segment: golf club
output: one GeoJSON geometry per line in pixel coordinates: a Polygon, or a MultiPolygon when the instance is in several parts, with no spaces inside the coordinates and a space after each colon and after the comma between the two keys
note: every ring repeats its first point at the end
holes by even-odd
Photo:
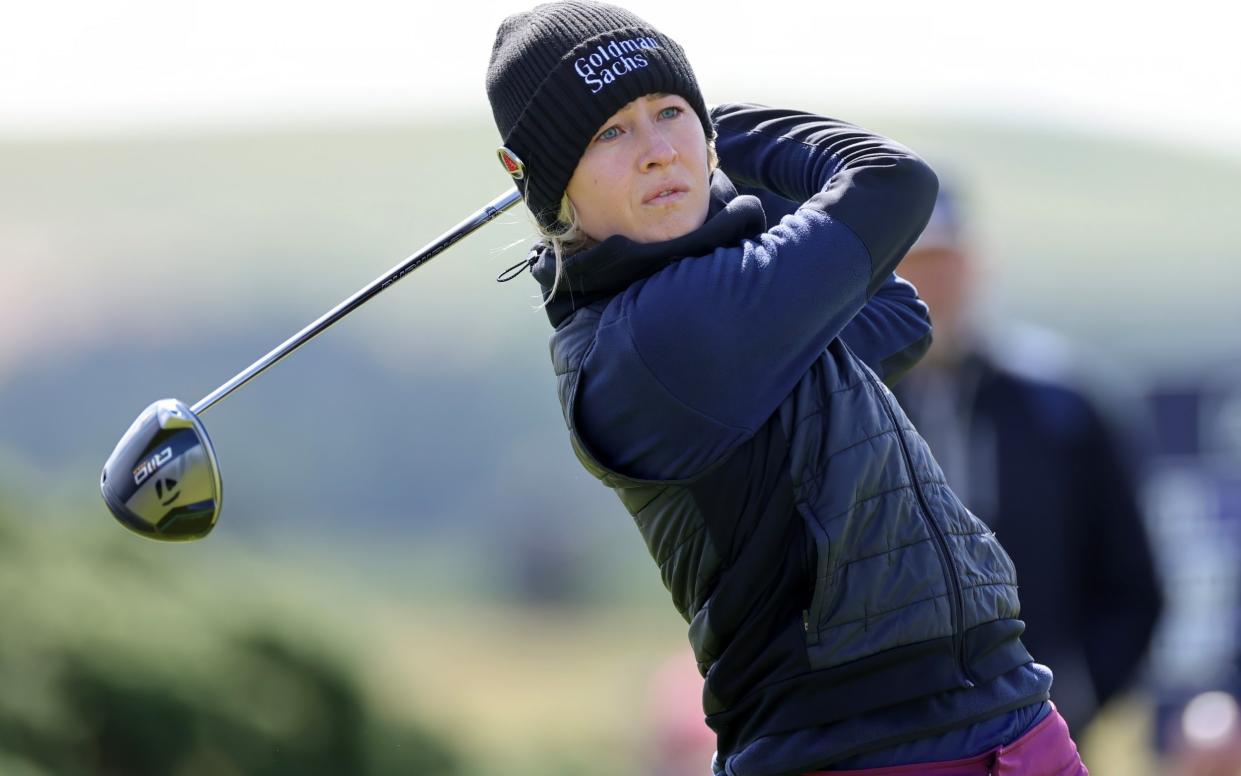
{"type": "Polygon", "coordinates": [[[130,530],[149,538],[168,541],[183,541],[201,538],[213,529],[221,509],[222,483],[216,455],[199,415],[385,289],[512,206],[521,198],[514,188],[495,199],[286,340],[191,407],[176,399],[162,399],[148,406],[129,427],[105,463],[100,481],[103,498],[114,517],[130,530]]]}

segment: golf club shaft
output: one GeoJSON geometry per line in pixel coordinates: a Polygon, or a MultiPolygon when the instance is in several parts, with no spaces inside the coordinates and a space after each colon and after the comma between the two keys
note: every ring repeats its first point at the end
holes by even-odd
{"type": "Polygon", "coordinates": [[[444,250],[514,205],[520,198],[518,191],[514,188],[498,197],[429,244],[345,300],[259,359],[191,407],[193,413],[200,414],[283,358],[376,295],[444,250]]]}

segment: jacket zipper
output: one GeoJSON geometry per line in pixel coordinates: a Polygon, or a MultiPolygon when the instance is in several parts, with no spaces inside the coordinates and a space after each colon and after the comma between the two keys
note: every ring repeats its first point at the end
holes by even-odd
{"type": "Polygon", "coordinates": [[[869,377],[878,392],[893,426],[911,484],[918,500],[921,516],[930,529],[935,539],[952,588],[953,600],[952,614],[953,620],[953,647],[958,667],[968,686],[975,686],[975,680],[965,663],[963,644],[963,626],[964,616],[961,583],[946,540],[940,528],[932,517],[929,505],[919,483],[901,427],[886,391],[877,383],[876,378],[869,377]]]}

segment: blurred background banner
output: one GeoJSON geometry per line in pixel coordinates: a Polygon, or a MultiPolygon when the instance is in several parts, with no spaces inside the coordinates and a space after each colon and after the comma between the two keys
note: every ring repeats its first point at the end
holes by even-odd
{"type": "MultiPolygon", "coordinates": [[[[510,774],[649,772],[660,737],[647,723],[683,654],[684,630],[616,499],[581,470],[568,447],[547,352],[548,325],[529,277],[498,285],[494,276],[523,257],[535,230],[520,206],[414,274],[204,416],[225,480],[222,522],[207,542],[170,548],[129,536],[110,518],[98,494],[99,468],[130,421],[155,398],[195,401],[317,316],[507,188],[482,84],[488,55],[508,3],[112,2],[53,1],[9,9],[0,30],[0,630],[0,771],[18,773],[316,773],[492,773],[501,757],[510,774]]],[[[1241,75],[1231,20],[1214,4],[1194,0],[1157,13],[1110,4],[1046,3],[1028,11],[985,3],[754,4],[624,3],[684,45],[709,103],[742,100],[804,108],[863,124],[913,147],[965,191],[985,295],[978,317],[997,332],[1027,322],[1071,343],[1107,411],[1135,434],[1143,502],[1166,593],[1165,609],[1141,683],[1099,715],[1085,740],[1092,773],[1161,773],[1188,742],[1180,711],[1203,691],[1237,688],[1241,454],[1241,75]]],[[[688,733],[668,747],[708,747],[688,733]]]]}

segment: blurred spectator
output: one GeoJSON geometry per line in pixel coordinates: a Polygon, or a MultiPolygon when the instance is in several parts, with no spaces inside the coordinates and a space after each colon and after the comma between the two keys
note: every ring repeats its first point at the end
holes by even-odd
{"type": "Polygon", "coordinates": [[[1028,627],[1023,640],[1037,660],[1051,666],[1055,675],[1052,697],[1074,731],[1082,731],[1099,708],[1134,679],[1149,645],[1162,601],[1139,501],[1133,466],[1116,430],[1070,376],[1070,350],[1049,334],[1027,331],[998,347],[998,339],[977,324],[975,297],[980,288],[976,264],[962,235],[957,199],[944,188],[927,229],[899,267],[900,274],[913,282],[931,309],[935,340],[926,358],[895,389],[900,401],[934,452],[950,484],[968,506],[996,530],[1015,563],[1021,588],[1022,616],[1028,627]]]}
{"type": "Polygon", "coordinates": [[[1156,422],[1156,457],[1145,487],[1146,502],[1167,586],[1168,606],[1152,650],[1152,688],[1157,696],[1155,746],[1165,758],[1166,772],[1179,776],[1241,775],[1241,719],[1236,698],[1241,694],[1241,371],[1235,368],[1208,375],[1180,375],[1176,383],[1158,386],[1150,396],[1156,422]]]}
{"type": "Polygon", "coordinates": [[[1241,773],[1241,722],[1236,699],[1228,693],[1220,691],[1209,691],[1195,696],[1179,714],[1180,723],[1166,733],[1170,741],[1171,762],[1168,772],[1173,776],[1236,776],[1241,773]]]}
{"type": "Polygon", "coordinates": [[[665,658],[651,678],[647,690],[646,712],[644,716],[643,747],[647,760],[644,772],[653,776],[682,776],[708,773],[716,744],[715,734],[706,724],[702,707],[702,676],[698,673],[692,650],[685,649],[665,658]]]}

